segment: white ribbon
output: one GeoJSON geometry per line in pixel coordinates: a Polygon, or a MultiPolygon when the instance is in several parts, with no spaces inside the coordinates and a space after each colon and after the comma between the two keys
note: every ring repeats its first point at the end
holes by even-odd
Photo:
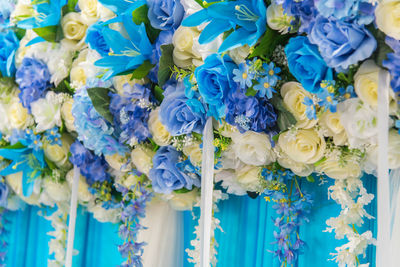
{"type": "Polygon", "coordinates": [[[76,166],[74,166],[73,174],[72,190],[70,207],[69,218],[68,232],[67,243],[66,259],[65,263],[65,267],[71,267],[72,265],[73,248],[75,232],[77,209],[78,189],[80,174],[80,169],[76,166]]]}
{"type": "Polygon", "coordinates": [[[391,221],[390,198],[390,190],[389,186],[390,182],[389,177],[388,154],[388,139],[389,117],[389,81],[390,77],[388,72],[381,69],[379,73],[378,94],[378,158],[377,185],[378,205],[377,209],[378,230],[376,256],[376,267],[395,267],[393,259],[393,253],[391,243],[391,233],[390,229],[391,221]]]}
{"type": "Polygon", "coordinates": [[[212,117],[209,117],[206,123],[203,134],[202,166],[201,199],[201,206],[200,229],[200,241],[201,245],[200,250],[200,267],[209,267],[210,265],[211,230],[212,222],[213,188],[214,164],[214,147],[213,142],[214,138],[213,133],[213,121],[212,117]]]}

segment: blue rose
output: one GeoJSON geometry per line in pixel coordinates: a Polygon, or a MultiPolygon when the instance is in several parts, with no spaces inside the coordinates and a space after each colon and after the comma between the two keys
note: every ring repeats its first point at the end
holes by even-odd
{"type": "Polygon", "coordinates": [[[147,4],[149,8],[148,13],[148,17],[152,26],[157,29],[164,30],[172,30],[178,28],[183,18],[184,14],[184,9],[182,5],[179,0],[147,0],[147,4]]]}
{"type": "Polygon", "coordinates": [[[196,175],[196,177],[192,177],[184,173],[179,169],[177,165],[179,161],[181,154],[174,147],[170,146],[164,146],[159,149],[153,158],[153,167],[149,173],[149,178],[152,182],[152,185],[155,192],[159,193],[170,194],[174,190],[185,188],[192,190],[193,185],[199,187],[200,185],[200,181],[196,175]]]}
{"type": "Polygon", "coordinates": [[[99,23],[101,22],[95,22],[97,23],[91,25],[87,30],[87,33],[85,41],[89,46],[92,49],[97,51],[100,55],[105,56],[109,54],[110,48],[106,42],[104,38],[103,31],[106,28],[99,23]]]}
{"type": "Polygon", "coordinates": [[[185,95],[185,88],[183,83],[179,83],[175,86],[168,86],[164,93],[165,97],[163,101],[160,106],[160,110],[159,114],[161,123],[165,125],[170,133],[174,136],[178,135],[187,134],[194,132],[201,133],[204,126],[205,120],[205,116],[197,113],[194,113],[190,107],[186,103],[188,99],[185,95]]]}
{"type": "Polygon", "coordinates": [[[0,71],[3,76],[9,77],[14,76],[15,72],[16,71],[14,62],[15,60],[15,53],[19,46],[19,41],[13,31],[8,31],[4,32],[0,32],[0,71]]]}
{"type": "Polygon", "coordinates": [[[324,80],[333,80],[333,74],[332,69],[328,67],[323,59],[319,53],[318,47],[310,43],[307,37],[301,36],[297,36],[299,37],[291,38],[285,48],[285,52],[287,57],[289,70],[292,74],[303,86],[306,90],[312,93],[317,93],[320,89],[320,82],[324,80]]]}
{"type": "Polygon", "coordinates": [[[232,89],[236,89],[237,85],[233,81],[233,69],[237,68],[236,64],[232,60],[228,55],[222,57],[216,54],[212,54],[206,58],[204,64],[197,68],[194,73],[198,84],[199,92],[203,99],[209,106],[208,115],[213,116],[217,119],[222,118],[225,114],[226,106],[224,102],[228,94],[232,89]]]}
{"type": "Polygon", "coordinates": [[[330,19],[329,20],[321,16],[318,16],[312,28],[308,37],[310,42],[317,45],[321,54],[328,66],[336,69],[340,71],[348,69],[349,66],[370,57],[376,48],[377,46],[377,42],[371,33],[362,26],[352,23],[330,19]]]}
{"type": "Polygon", "coordinates": [[[0,207],[6,207],[7,205],[7,199],[9,191],[8,187],[5,183],[1,182],[0,183],[0,207]]]}

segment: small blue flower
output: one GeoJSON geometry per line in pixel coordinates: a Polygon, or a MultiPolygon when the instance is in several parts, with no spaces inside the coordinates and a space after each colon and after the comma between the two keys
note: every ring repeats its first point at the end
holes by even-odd
{"type": "Polygon", "coordinates": [[[274,86],[276,85],[276,81],[278,80],[267,76],[262,78],[261,77],[258,81],[258,84],[254,86],[254,89],[258,91],[258,95],[261,97],[265,97],[265,96],[269,99],[273,98],[272,97],[272,94],[276,92],[273,87],[274,86]]]}
{"type": "Polygon", "coordinates": [[[30,131],[29,129],[25,131],[25,139],[28,147],[36,151],[38,151],[42,148],[43,144],[41,141],[41,135],[37,134],[35,134],[31,129],[30,131]]]}
{"type": "Polygon", "coordinates": [[[265,71],[265,76],[266,74],[268,78],[270,83],[274,85],[276,85],[276,84],[280,78],[277,74],[278,74],[282,71],[281,70],[279,67],[275,67],[275,64],[272,62],[269,63],[271,64],[263,64],[263,67],[265,71]]]}
{"type": "Polygon", "coordinates": [[[305,98],[304,96],[304,101],[303,103],[306,107],[306,114],[307,118],[311,120],[316,119],[317,119],[315,107],[314,102],[312,99],[306,96],[305,98]]]}
{"type": "Polygon", "coordinates": [[[254,0],[239,0],[235,1],[227,1],[217,2],[211,5],[207,8],[203,9],[188,17],[182,22],[182,25],[188,27],[195,27],[205,22],[209,22],[200,35],[199,40],[199,44],[205,44],[210,42],[223,33],[232,29],[233,31],[223,42],[219,48],[218,52],[221,53],[231,49],[245,45],[253,46],[266,30],[266,9],[264,1],[254,0]]]}
{"type": "Polygon", "coordinates": [[[338,89],[340,96],[344,98],[344,99],[348,99],[351,98],[356,97],[355,90],[354,92],[354,87],[352,85],[348,85],[346,88],[342,87],[341,87],[338,89]]]}
{"type": "Polygon", "coordinates": [[[234,75],[233,80],[238,83],[240,84],[240,88],[245,89],[247,85],[247,87],[251,87],[252,85],[252,79],[254,79],[254,74],[249,72],[249,67],[247,64],[243,63],[239,64],[239,69],[234,69],[233,72],[234,75]]]}
{"type": "Polygon", "coordinates": [[[56,144],[60,146],[62,145],[61,138],[61,133],[60,135],[58,127],[53,127],[53,128],[46,131],[45,133],[45,137],[47,141],[48,141],[50,145],[56,145],[56,144]]]}
{"type": "Polygon", "coordinates": [[[325,107],[326,110],[330,110],[333,113],[337,112],[336,111],[336,107],[338,103],[338,102],[335,98],[334,94],[329,92],[326,88],[322,92],[318,93],[318,97],[320,100],[318,103],[319,106],[324,107],[325,107]]]}

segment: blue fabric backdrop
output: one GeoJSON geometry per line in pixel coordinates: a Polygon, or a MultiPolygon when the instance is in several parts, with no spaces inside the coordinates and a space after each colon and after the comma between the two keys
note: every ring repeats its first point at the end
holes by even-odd
{"type": "MultiPolygon", "coordinates": [[[[267,250],[273,250],[273,232],[275,228],[271,219],[274,215],[274,211],[263,198],[251,199],[247,197],[231,197],[230,199],[219,204],[220,212],[216,215],[220,220],[224,232],[217,231],[216,238],[219,244],[218,251],[218,267],[279,267],[279,262],[267,250]]],[[[49,237],[45,234],[52,230],[50,222],[37,215],[39,209],[35,207],[28,207],[23,211],[7,213],[8,222],[7,227],[10,231],[8,236],[9,242],[9,250],[7,258],[7,266],[14,267],[42,267],[47,266],[49,237]]],[[[327,233],[323,232],[326,226],[325,222],[327,218],[338,215],[340,210],[337,204],[327,198],[327,188],[330,184],[319,185],[306,183],[303,188],[314,193],[315,202],[310,217],[310,222],[300,228],[301,236],[308,244],[305,254],[301,255],[296,266],[303,267],[324,267],[337,266],[335,262],[327,260],[335,247],[341,245],[344,241],[334,240],[334,233],[327,233]]],[[[91,216],[79,208],[76,233],[75,249],[79,250],[79,254],[74,257],[74,266],[85,267],[105,267],[116,266],[123,261],[118,253],[116,245],[122,242],[117,236],[117,225],[100,223],[94,220],[91,216]]],[[[184,212],[184,242],[185,248],[190,247],[190,241],[193,237],[194,226],[197,222],[192,220],[192,212],[184,212]]],[[[371,176],[364,178],[364,183],[369,193],[376,193],[376,179],[371,176]]],[[[375,248],[370,245],[366,258],[361,262],[370,262],[372,267],[374,262],[375,248]]],[[[376,221],[366,220],[363,230],[371,229],[376,234],[376,221]]],[[[376,200],[366,208],[371,215],[376,215],[376,200]]],[[[184,267],[189,267],[194,265],[187,262],[185,253],[184,267]]]]}

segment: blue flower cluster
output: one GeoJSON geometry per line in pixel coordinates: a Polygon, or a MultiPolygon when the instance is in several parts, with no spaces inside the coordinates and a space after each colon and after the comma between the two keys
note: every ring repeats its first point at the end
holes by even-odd
{"type": "Polygon", "coordinates": [[[150,137],[150,133],[147,123],[151,109],[149,107],[153,99],[150,89],[145,86],[137,84],[131,86],[128,84],[124,84],[124,96],[110,93],[111,98],[110,109],[111,112],[114,117],[114,122],[121,131],[119,135],[119,141],[122,143],[141,142],[150,137]]]}
{"type": "Polygon", "coordinates": [[[392,53],[388,53],[387,55],[387,59],[383,61],[383,66],[387,68],[389,71],[392,77],[391,84],[392,89],[398,94],[400,94],[400,41],[389,37],[386,37],[386,43],[392,48],[394,52],[392,53]]]}
{"type": "Polygon", "coordinates": [[[182,5],[179,0],[147,0],[147,4],[149,8],[148,17],[152,26],[157,29],[164,30],[162,31],[174,30],[179,27],[183,18],[184,14],[184,9],[182,5]]]}
{"type": "Polygon", "coordinates": [[[149,179],[152,181],[152,185],[155,192],[160,193],[168,194],[175,190],[185,188],[191,190],[193,186],[200,187],[200,178],[196,175],[190,175],[180,170],[177,165],[180,161],[181,153],[177,151],[174,147],[170,146],[162,146],[157,152],[153,158],[153,167],[150,171],[149,175],[149,179]]]}
{"type": "Polygon", "coordinates": [[[20,91],[19,97],[23,106],[29,110],[30,110],[30,104],[35,101],[42,97],[45,90],[50,87],[50,78],[51,78],[49,70],[46,64],[43,62],[34,58],[24,58],[21,64],[16,72],[16,82],[18,83],[20,91]]]}
{"type": "Polygon", "coordinates": [[[96,182],[102,182],[106,181],[110,179],[109,175],[107,172],[108,166],[103,156],[98,156],[94,155],[79,142],[79,141],[75,141],[70,148],[71,155],[69,159],[71,163],[75,166],[79,167],[81,173],[86,179],[89,185],[90,185],[96,182]]]}
{"type": "Polygon", "coordinates": [[[72,109],[72,113],[75,118],[79,118],[74,121],[74,124],[78,133],[78,139],[84,143],[85,147],[94,151],[96,155],[112,155],[116,153],[123,154],[127,151],[124,145],[118,142],[115,137],[115,130],[95,109],[88,95],[86,88],[83,88],[74,95],[74,101],[72,109]]]}
{"type": "Polygon", "coordinates": [[[171,85],[167,86],[164,92],[164,97],[163,101],[160,106],[160,111],[159,116],[161,123],[165,125],[170,133],[174,136],[185,134],[189,134],[192,132],[202,133],[203,128],[205,123],[205,116],[204,107],[199,113],[197,109],[193,110],[193,108],[187,105],[188,99],[185,93],[185,87],[183,83],[179,83],[175,85],[171,85]]]}

